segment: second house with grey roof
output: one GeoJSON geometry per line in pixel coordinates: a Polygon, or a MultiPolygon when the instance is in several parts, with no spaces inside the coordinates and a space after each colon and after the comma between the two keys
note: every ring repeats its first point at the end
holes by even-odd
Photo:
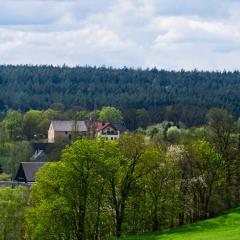
{"type": "Polygon", "coordinates": [[[54,121],[51,121],[48,132],[48,142],[50,143],[54,143],[56,140],[61,139],[71,141],[73,137],[73,134],[76,134],[80,136],[85,136],[87,133],[87,127],[85,121],[63,121],[58,120],[54,121]]]}

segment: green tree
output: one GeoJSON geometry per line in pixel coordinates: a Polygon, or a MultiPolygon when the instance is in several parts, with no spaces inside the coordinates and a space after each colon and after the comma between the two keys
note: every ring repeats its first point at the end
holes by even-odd
{"type": "Polygon", "coordinates": [[[22,187],[12,188],[14,189],[7,187],[1,187],[0,190],[0,239],[3,240],[11,239],[18,240],[22,239],[23,225],[23,217],[24,211],[27,205],[27,193],[26,188],[22,187]]]}
{"type": "Polygon", "coordinates": [[[122,234],[122,228],[126,206],[132,186],[138,174],[137,169],[141,162],[141,157],[144,152],[145,146],[144,139],[142,135],[128,133],[121,136],[119,140],[119,145],[121,152],[123,155],[122,157],[121,154],[117,157],[111,157],[106,160],[106,167],[105,167],[107,175],[106,176],[110,187],[111,197],[111,203],[115,213],[115,233],[116,237],[120,237],[122,234]]]}
{"type": "Polygon", "coordinates": [[[37,176],[37,184],[32,187],[31,196],[31,208],[28,210],[26,218],[26,225],[27,239],[74,239],[81,240],[92,234],[91,236],[98,236],[100,220],[101,198],[103,191],[102,184],[104,180],[101,176],[104,166],[103,162],[110,158],[115,158],[118,151],[115,142],[108,142],[97,139],[93,140],[83,139],[75,141],[72,145],[65,147],[60,161],[55,163],[46,164],[37,176]]]}
{"type": "Polygon", "coordinates": [[[19,167],[20,162],[26,162],[30,161],[30,157],[32,156],[33,152],[33,150],[31,144],[27,141],[18,141],[20,142],[16,142],[10,145],[10,147],[8,151],[9,159],[8,166],[9,172],[10,172],[13,179],[15,178],[17,171],[17,170],[19,167]]]}
{"type": "Polygon", "coordinates": [[[170,143],[180,143],[181,137],[181,130],[175,126],[171,126],[173,127],[168,128],[167,133],[167,138],[170,143]]]}
{"type": "MultiPolygon", "coordinates": [[[[64,162],[53,162],[55,163],[46,164],[39,172],[37,176],[37,183],[31,187],[30,200],[30,208],[27,209],[25,216],[25,238],[29,240],[41,239],[46,240],[71,239],[76,239],[73,230],[74,220],[73,210],[68,202],[68,198],[69,190],[65,193],[67,186],[65,182],[67,177],[71,177],[67,174],[68,168],[64,162]]],[[[69,188],[72,186],[68,186],[69,188]]]]}
{"type": "MultiPolygon", "coordinates": [[[[198,197],[197,198],[199,202],[199,209],[200,209],[198,218],[203,219],[209,217],[209,206],[213,197],[221,191],[225,181],[226,173],[225,164],[221,156],[208,142],[204,141],[197,141],[192,144],[193,156],[192,154],[193,164],[193,178],[191,183],[192,187],[192,192],[197,192],[198,197]]],[[[215,202],[211,204],[217,205],[215,202]]]]}
{"type": "Polygon", "coordinates": [[[1,169],[1,165],[0,168],[0,181],[10,181],[11,180],[11,176],[8,174],[2,172],[1,169]]]}
{"type": "Polygon", "coordinates": [[[149,125],[150,121],[150,118],[148,112],[144,109],[139,109],[136,111],[136,115],[137,125],[139,127],[145,128],[149,125]]]}
{"type": "Polygon", "coordinates": [[[29,139],[33,139],[37,134],[41,133],[45,133],[46,131],[45,126],[46,128],[45,124],[42,125],[44,118],[43,112],[38,110],[29,110],[29,111],[25,113],[23,121],[23,132],[25,136],[29,139]]]}
{"type": "Polygon", "coordinates": [[[99,120],[104,122],[113,121],[121,121],[123,118],[122,114],[119,110],[114,107],[103,107],[99,114],[99,120]]]}
{"type": "Polygon", "coordinates": [[[144,184],[146,193],[146,198],[145,200],[149,209],[152,226],[151,231],[158,231],[164,227],[172,227],[177,225],[177,221],[176,221],[178,214],[179,203],[178,199],[179,191],[178,192],[179,186],[180,171],[175,167],[177,166],[172,159],[167,157],[165,153],[157,146],[150,146],[143,155],[143,159],[144,163],[142,167],[143,167],[144,175],[142,180],[144,184]],[[166,217],[171,220],[169,225],[169,220],[166,221],[166,217]],[[172,201],[168,201],[169,198],[172,201]]]}
{"type": "Polygon", "coordinates": [[[233,118],[227,111],[218,108],[214,108],[209,111],[207,115],[208,123],[208,134],[209,138],[212,143],[222,156],[225,161],[226,166],[227,170],[226,185],[226,200],[229,208],[230,207],[235,204],[234,196],[233,192],[237,190],[235,189],[236,185],[236,176],[235,172],[236,166],[236,154],[234,150],[233,134],[235,129],[235,126],[233,118]]]}
{"type": "Polygon", "coordinates": [[[13,140],[15,140],[20,137],[20,138],[22,137],[23,125],[23,118],[22,114],[18,111],[12,110],[8,110],[6,118],[3,121],[1,125],[2,125],[3,131],[5,130],[8,134],[10,139],[13,140]]]}

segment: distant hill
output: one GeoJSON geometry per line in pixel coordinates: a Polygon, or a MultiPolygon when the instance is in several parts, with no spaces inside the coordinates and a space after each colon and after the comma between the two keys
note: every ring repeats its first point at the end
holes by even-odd
{"type": "Polygon", "coordinates": [[[25,111],[29,109],[45,109],[55,103],[62,103],[67,108],[76,105],[88,110],[97,109],[105,105],[110,105],[115,106],[125,111],[144,108],[149,111],[153,118],[157,118],[158,115],[162,115],[161,109],[165,108],[164,113],[173,116],[176,111],[185,111],[188,117],[190,112],[194,113],[205,112],[196,118],[202,118],[208,109],[212,107],[218,107],[226,109],[238,117],[240,114],[240,72],[223,72],[175,71],[169,71],[153,69],[149,70],[137,70],[125,68],[121,69],[86,67],[78,67],[70,68],[65,66],[61,67],[45,66],[0,66],[0,110],[8,108],[19,109],[25,111]]]}
{"type": "Polygon", "coordinates": [[[189,225],[184,226],[173,230],[165,231],[162,233],[157,233],[141,235],[124,238],[121,240],[240,240],[240,208],[232,210],[225,214],[219,217],[189,225]]]}

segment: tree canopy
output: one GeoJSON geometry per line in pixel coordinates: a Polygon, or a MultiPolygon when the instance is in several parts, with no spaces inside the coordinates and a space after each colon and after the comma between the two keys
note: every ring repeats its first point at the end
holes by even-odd
{"type": "Polygon", "coordinates": [[[47,66],[12,66],[0,66],[0,110],[6,110],[11,108],[17,110],[26,111],[32,109],[42,110],[51,107],[56,110],[68,109],[74,106],[78,106],[86,110],[100,109],[104,106],[112,106],[121,110],[131,129],[135,129],[136,122],[145,127],[149,121],[155,123],[165,120],[176,121],[181,121],[190,126],[201,124],[204,122],[206,112],[213,107],[217,107],[228,110],[236,117],[240,116],[239,104],[240,98],[239,94],[240,90],[240,72],[218,72],[188,71],[169,71],[153,69],[130,69],[126,68],[120,69],[88,67],[76,67],[72,68],[65,66],[61,67],[47,66]],[[140,111],[136,111],[136,109],[143,109],[140,111]]]}

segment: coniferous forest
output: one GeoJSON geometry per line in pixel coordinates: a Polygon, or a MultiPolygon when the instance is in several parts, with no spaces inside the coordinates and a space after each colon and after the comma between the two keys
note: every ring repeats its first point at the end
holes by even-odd
{"type": "Polygon", "coordinates": [[[176,122],[180,121],[189,127],[203,124],[205,120],[205,115],[210,108],[215,107],[226,109],[236,117],[240,115],[239,101],[240,103],[240,72],[221,72],[181,71],[169,71],[153,69],[115,69],[103,67],[98,68],[94,67],[76,67],[72,68],[65,66],[60,67],[48,66],[0,66],[0,112],[9,109],[16,109],[24,112],[30,109],[46,109],[54,105],[61,105],[64,109],[68,109],[74,106],[78,106],[86,110],[90,110],[99,109],[103,106],[110,105],[117,107],[123,112],[126,123],[129,129],[135,129],[140,126],[137,122],[138,115],[145,114],[142,110],[147,111],[147,115],[150,123],[155,123],[167,120],[176,122]]]}

